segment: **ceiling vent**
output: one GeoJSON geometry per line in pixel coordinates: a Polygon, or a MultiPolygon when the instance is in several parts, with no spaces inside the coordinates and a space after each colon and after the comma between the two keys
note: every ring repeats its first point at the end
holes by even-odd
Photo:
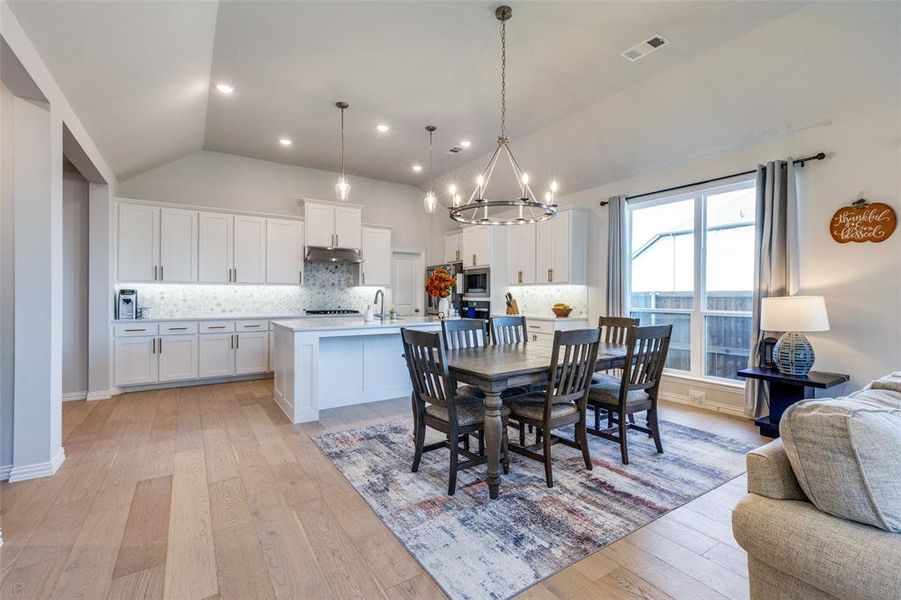
{"type": "Polygon", "coordinates": [[[658,34],[620,53],[621,56],[632,62],[634,62],[646,56],[662,47],[670,44],[669,40],[658,34]]]}
{"type": "Polygon", "coordinates": [[[460,146],[457,145],[452,147],[447,150],[447,153],[452,154],[456,154],[462,152],[464,149],[460,146]]]}

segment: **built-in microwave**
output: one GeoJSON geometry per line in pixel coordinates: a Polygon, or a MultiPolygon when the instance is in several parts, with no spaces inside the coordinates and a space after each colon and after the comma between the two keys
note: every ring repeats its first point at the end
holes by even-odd
{"type": "Polygon", "coordinates": [[[491,293],[490,288],[490,269],[485,268],[481,269],[471,269],[463,271],[464,285],[464,292],[463,290],[464,299],[473,298],[489,298],[491,293]]]}

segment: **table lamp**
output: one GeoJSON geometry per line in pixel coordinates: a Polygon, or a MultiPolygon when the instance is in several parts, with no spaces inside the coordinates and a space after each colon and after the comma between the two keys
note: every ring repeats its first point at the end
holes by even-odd
{"type": "Polygon", "coordinates": [[[762,298],[760,329],[767,331],[784,332],[774,347],[774,362],[782,375],[806,376],[814,364],[815,354],[811,345],[802,332],[828,331],[830,326],[823,296],[789,296],[762,298]]]}

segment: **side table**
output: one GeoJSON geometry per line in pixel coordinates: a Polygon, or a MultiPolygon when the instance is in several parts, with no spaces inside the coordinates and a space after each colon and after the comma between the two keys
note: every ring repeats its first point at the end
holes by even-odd
{"type": "Polygon", "coordinates": [[[769,388],[769,404],[770,414],[757,419],[754,423],[759,427],[761,435],[774,438],[779,436],[779,422],[784,411],[791,405],[801,400],[814,397],[814,389],[827,389],[848,381],[851,376],[844,374],[811,371],[805,376],[782,375],[778,370],[753,367],[736,371],[739,377],[762,380],[769,388]]]}

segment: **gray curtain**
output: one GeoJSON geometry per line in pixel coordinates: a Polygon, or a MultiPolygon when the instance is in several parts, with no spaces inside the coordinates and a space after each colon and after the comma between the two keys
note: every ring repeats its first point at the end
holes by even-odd
{"type": "MultiPolygon", "coordinates": [[[[782,161],[772,161],[757,167],[757,190],[755,236],[755,263],[752,317],[752,330],[749,363],[750,368],[758,365],[758,345],[767,333],[760,330],[760,315],[761,299],[770,296],[782,296],[796,294],[798,287],[798,217],[794,166],[792,158],[782,161]]],[[[756,418],[768,413],[768,403],[765,386],[760,385],[758,381],[749,379],[746,383],[745,394],[745,412],[747,416],[756,418]]]]}
{"type": "Polygon", "coordinates": [[[613,196],[608,199],[608,261],[606,303],[607,301],[607,316],[624,316],[623,313],[626,308],[624,274],[625,256],[625,218],[626,196],[613,196]]]}

